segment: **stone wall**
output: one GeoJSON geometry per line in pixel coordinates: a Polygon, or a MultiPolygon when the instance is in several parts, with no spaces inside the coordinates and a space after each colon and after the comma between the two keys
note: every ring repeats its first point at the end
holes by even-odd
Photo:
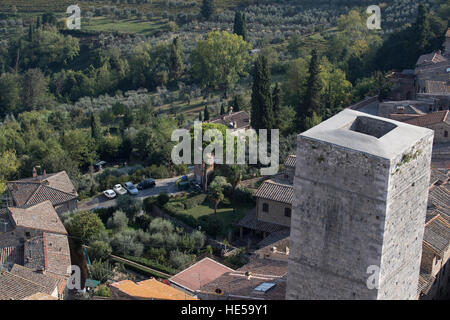
{"type": "MultiPolygon", "coordinates": [[[[289,227],[291,223],[291,217],[285,216],[285,208],[292,208],[292,205],[280,202],[259,198],[257,198],[256,205],[257,212],[257,216],[258,220],[262,221],[276,224],[289,227]],[[268,212],[263,212],[263,205],[265,202],[268,206],[268,212]]],[[[291,214],[292,216],[292,211],[291,214]]]]}
{"type": "MultiPolygon", "coordinates": [[[[295,190],[290,237],[291,241],[286,299],[415,299],[418,281],[428,188],[432,140],[433,136],[430,132],[412,146],[390,159],[301,135],[297,139],[297,164],[294,185],[295,190]],[[374,271],[368,274],[369,266],[380,269],[380,288],[368,289],[369,276],[378,274],[374,271]]],[[[375,146],[379,147],[379,140],[370,138],[375,146]]]]}

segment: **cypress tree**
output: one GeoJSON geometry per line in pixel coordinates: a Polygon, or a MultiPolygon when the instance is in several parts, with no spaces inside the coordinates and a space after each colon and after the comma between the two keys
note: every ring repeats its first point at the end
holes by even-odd
{"type": "Polygon", "coordinates": [[[243,37],[244,40],[247,41],[247,31],[246,22],[245,13],[241,13],[236,11],[235,13],[234,26],[233,33],[234,33],[243,37]]]}
{"type": "Polygon", "coordinates": [[[36,20],[36,29],[39,29],[41,25],[41,18],[39,15],[36,20]]]}
{"type": "Polygon", "coordinates": [[[97,116],[94,115],[94,113],[91,113],[90,126],[91,124],[91,135],[94,140],[98,143],[101,137],[101,129],[99,121],[97,116]]]}
{"type": "Polygon", "coordinates": [[[430,33],[431,33],[429,20],[428,20],[426,11],[424,5],[420,4],[418,8],[418,12],[416,20],[414,24],[413,30],[416,40],[415,46],[417,51],[417,56],[426,53],[430,37],[431,37],[430,33]]]}
{"type": "Polygon", "coordinates": [[[275,87],[272,94],[273,107],[274,121],[274,127],[279,130],[281,123],[280,118],[281,98],[281,90],[278,83],[276,83],[275,87]]]}
{"type": "Polygon", "coordinates": [[[202,121],[202,114],[200,110],[199,113],[199,121],[202,121]]]}
{"type": "Polygon", "coordinates": [[[31,42],[33,41],[33,35],[34,33],[33,26],[31,23],[29,26],[28,39],[28,41],[31,42]]]}
{"type": "Polygon", "coordinates": [[[205,121],[209,121],[210,118],[208,108],[209,107],[205,106],[203,120],[205,121]]]}
{"type": "Polygon", "coordinates": [[[301,128],[303,127],[303,122],[305,117],[311,117],[314,111],[317,116],[321,116],[322,111],[321,104],[320,95],[321,89],[321,84],[319,76],[320,74],[320,69],[318,55],[315,49],[312,51],[312,55],[309,67],[309,74],[306,85],[306,91],[302,103],[297,106],[297,117],[298,127],[301,128]]]}
{"type": "Polygon", "coordinates": [[[214,1],[212,0],[203,0],[202,3],[201,10],[201,14],[204,18],[208,20],[209,19],[215,14],[215,8],[214,1]]]}
{"type": "Polygon", "coordinates": [[[246,22],[246,18],[245,13],[242,13],[241,17],[242,25],[242,30],[240,35],[242,35],[243,39],[243,40],[247,41],[248,39],[248,35],[246,22]]]}
{"type": "Polygon", "coordinates": [[[181,77],[183,69],[183,62],[181,48],[181,42],[178,36],[173,40],[173,42],[170,49],[169,64],[169,68],[170,78],[173,79],[177,79],[181,77]]]}
{"type": "Polygon", "coordinates": [[[260,55],[255,61],[253,78],[253,82],[251,100],[251,120],[252,126],[255,130],[262,129],[272,129],[274,124],[274,120],[272,104],[272,95],[270,86],[271,84],[271,77],[267,59],[266,57],[260,55]]]}
{"type": "Polygon", "coordinates": [[[225,113],[225,107],[223,103],[221,106],[220,113],[220,115],[224,115],[225,113]]]}

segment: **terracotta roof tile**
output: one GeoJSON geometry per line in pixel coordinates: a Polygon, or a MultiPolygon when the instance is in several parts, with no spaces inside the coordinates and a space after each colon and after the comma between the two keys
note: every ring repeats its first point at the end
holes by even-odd
{"type": "Polygon", "coordinates": [[[245,128],[250,126],[250,117],[248,113],[244,111],[240,111],[233,113],[230,115],[223,115],[209,121],[211,123],[223,124],[230,128],[234,128],[234,122],[236,122],[236,129],[238,129],[245,128]]]}
{"type": "Polygon", "coordinates": [[[261,185],[255,194],[255,197],[276,201],[288,204],[293,204],[293,196],[294,190],[293,185],[287,184],[277,183],[271,180],[265,180],[261,185]]]}
{"type": "Polygon", "coordinates": [[[449,111],[447,110],[445,111],[439,111],[428,114],[418,117],[413,118],[405,121],[404,122],[408,124],[424,127],[430,125],[436,124],[444,122],[449,123],[449,120],[448,115],[449,111]]]}
{"type": "Polygon", "coordinates": [[[52,204],[50,201],[47,200],[30,207],[24,208],[8,208],[11,214],[11,216],[16,226],[20,226],[26,228],[34,229],[58,233],[67,234],[67,232],[52,204]]]}
{"type": "Polygon", "coordinates": [[[119,282],[113,283],[111,286],[130,296],[138,298],[146,299],[165,300],[199,300],[194,297],[185,293],[180,290],[167,285],[154,279],[149,279],[138,283],[128,280],[124,280],[119,282]]]}
{"type": "Polygon", "coordinates": [[[173,283],[191,291],[194,292],[200,288],[202,284],[205,284],[214,280],[225,273],[234,270],[226,266],[209,258],[205,258],[200,261],[196,263],[170,278],[169,281],[173,282],[173,283]]]}
{"type": "Polygon", "coordinates": [[[284,165],[287,167],[295,167],[296,163],[296,155],[289,155],[286,159],[284,165]]]}

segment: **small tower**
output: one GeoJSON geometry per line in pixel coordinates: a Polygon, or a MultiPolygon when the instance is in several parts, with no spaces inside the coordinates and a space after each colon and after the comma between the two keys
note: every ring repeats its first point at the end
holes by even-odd
{"type": "Polygon", "coordinates": [[[347,109],[298,136],[296,164],[294,183],[294,199],[291,225],[289,266],[286,299],[416,299],[417,292],[428,192],[433,134],[432,130],[414,126],[347,109]],[[377,281],[371,281],[370,277],[376,277],[377,281]]]}

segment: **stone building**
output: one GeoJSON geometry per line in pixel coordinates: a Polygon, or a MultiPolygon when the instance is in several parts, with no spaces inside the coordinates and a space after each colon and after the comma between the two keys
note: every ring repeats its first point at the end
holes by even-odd
{"type": "Polygon", "coordinates": [[[52,174],[45,174],[38,176],[35,169],[33,169],[33,177],[14,181],[7,182],[7,187],[10,199],[12,200],[11,206],[18,207],[28,207],[42,202],[46,200],[50,201],[59,215],[60,215],[66,212],[77,210],[78,194],[66,172],[64,171],[52,174]]]}
{"type": "Polygon", "coordinates": [[[433,112],[433,113],[417,117],[412,118],[404,121],[405,123],[418,126],[424,127],[430,129],[434,131],[434,143],[450,143],[450,134],[449,136],[450,128],[450,120],[449,113],[450,113],[447,109],[446,111],[433,112]]]}
{"type": "Polygon", "coordinates": [[[289,267],[286,299],[415,299],[417,295],[428,190],[433,131],[347,109],[298,136],[296,170],[294,181],[294,201],[291,221],[289,267]],[[368,270],[372,269],[379,285],[370,290],[368,270]]]}
{"type": "Polygon", "coordinates": [[[272,234],[276,234],[280,233],[284,234],[289,230],[291,218],[292,210],[293,193],[294,189],[292,184],[294,179],[296,158],[295,155],[289,155],[284,163],[285,171],[268,179],[263,182],[255,193],[256,205],[255,209],[250,212],[236,224],[240,227],[240,237],[243,238],[245,232],[250,230],[253,235],[257,237],[265,238],[272,234]]]}
{"type": "Polygon", "coordinates": [[[48,200],[26,208],[9,207],[0,211],[0,265],[4,270],[3,278],[0,275],[0,291],[7,295],[7,299],[21,299],[37,293],[46,294],[61,299],[67,296],[66,284],[70,273],[71,259],[67,233],[51,202],[48,200]],[[54,287],[41,290],[43,284],[56,282],[54,287]],[[16,283],[15,287],[10,285],[11,281],[16,283]],[[54,279],[49,283],[48,278],[54,279]],[[35,285],[28,285],[31,281],[35,285]],[[41,281],[36,286],[37,280],[41,281]]]}

